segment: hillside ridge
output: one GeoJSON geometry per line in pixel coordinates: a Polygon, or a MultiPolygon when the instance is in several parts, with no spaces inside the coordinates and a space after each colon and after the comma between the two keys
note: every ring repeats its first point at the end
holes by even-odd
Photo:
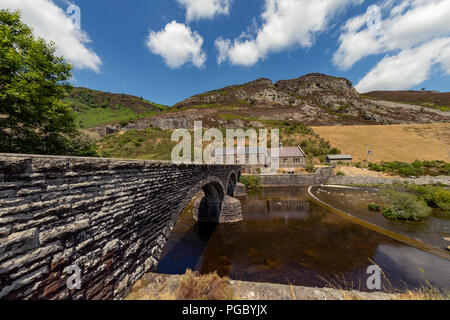
{"type": "Polygon", "coordinates": [[[194,121],[199,120],[203,122],[204,127],[263,127],[268,120],[300,122],[306,125],[323,126],[434,123],[450,122],[450,112],[445,112],[431,106],[381,101],[366,94],[360,95],[348,79],[317,73],[312,73],[296,78],[274,82],[267,78],[261,78],[242,84],[233,85],[195,95],[169,107],[149,102],[141,98],[123,94],[110,94],[76,87],[70,99],[79,114],[84,127],[103,135],[125,130],[142,129],[157,127],[164,129],[192,128],[194,121]],[[97,117],[96,121],[89,120],[90,116],[103,113],[105,109],[112,112],[106,117],[97,117]]]}

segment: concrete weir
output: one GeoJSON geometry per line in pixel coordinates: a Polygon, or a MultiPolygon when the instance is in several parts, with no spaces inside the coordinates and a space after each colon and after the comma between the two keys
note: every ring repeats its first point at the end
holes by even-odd
{"type": "Polygon", "coordinates": [[[213,219],[217,222],[234,222],[242,219],[239,200],[232,198],[241,170],[241,166],[175,164],[168,162],[88,158],[0,154],[0,299],[115,299],[124,297],[132,285],[146,273],[156,270],[162,251],[182,211],[199,191],[203,190],[205,198],[199,207],[197,216],[200,221],[213,219]]]}

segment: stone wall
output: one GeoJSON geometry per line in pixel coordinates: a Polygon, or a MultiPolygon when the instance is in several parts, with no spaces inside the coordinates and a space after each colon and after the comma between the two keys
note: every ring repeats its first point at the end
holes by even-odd
{"type": "Polygon", "coordinates": [[[297,174],[289,175],[291,174],[279,175],[259,175],[261,181],[264,186],[314,186],[324,184],[328,179],[332,175],[333,169],[332,167],[324,167],[319,169],[313,174],[297,174]]]}
{"type": "Polygon", "coordinates": [[[180,214],[195,194],[205,186],[213,184],[225,195],[231,174],[239,175],[239,166],[178,165],[161,162],[82,158],[12,155],[0,155],[0,299],[107,299],[123,297],[131,286],[145,273],[156,269],[162,250],[180,214]],[[68,271],[74,264],[82,270],[81,290],[69,290],[66,284],[69,276],[68,271]]]}

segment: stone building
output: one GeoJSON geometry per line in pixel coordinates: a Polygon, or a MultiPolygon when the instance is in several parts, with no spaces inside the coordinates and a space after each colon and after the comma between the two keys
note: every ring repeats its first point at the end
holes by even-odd
{"type": "Polygon", "coordinates": [[[353,159],[351,155],[340,154],[342,155],[328,155],[326,158],[326,162],[330,164],[337,164],[341,162],[344,163],[350,163],[354,160],[353,159]]]}
{"type": "Polygon", "coordinates": [[[295,147],[280,147],[278,157],[272,156],[271,159],[273,166],[277,165],[281,168],[296,168],[306,166],[306,153],[302,150],[300,146],[295,147]]]}
{"type": "Polygon", "coordinates": [[[255,166],[264,167],[270,164],[270,159],[268,155],[267,149],[264,147],[237,147],[235,148],[216,148],[214,151],[213,157],[216,161],[216,163],[244,165],[249,166],[255,166]]]}

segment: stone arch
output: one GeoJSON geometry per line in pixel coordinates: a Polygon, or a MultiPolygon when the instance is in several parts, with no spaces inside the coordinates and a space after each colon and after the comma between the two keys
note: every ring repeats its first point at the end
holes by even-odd
{"type": "Polygon", "coordinates": [[[198,221],[207,222],[219,222],[223,203],[225,195],[223,186],[216,182],[212,182],[202,187],[204,194],[203,198],[196,202],[194,216],[198,221]]]}
{"type": "Polygon", "coordinates": [[[238,181],[238,178],[235,172],[233,171],[232,171],[229,176],[227,182],[227,195],[230,196],[234,196],[234,193],[236,185],[238,181]]]}
{"type": "MultiPolygon", "coordinates": [[[[182,201],[178,206],[175,212],[172,213],[170,226],[168,229],[172,230],[178,220],[180,215],[197,193],[201,190],[205,191],[204,189],[206,188],[206,194],[210,195],[210,200],[212,195],[216,192],[220,195],[226,196],[224,192],[225,188],[222,181],[218,177],[214,176],[210,176],[200,181],[194,186],[193,186],[185,196],[182,201]]],[[[170,233],[168,231],[168,236],[170,233]]]]}

